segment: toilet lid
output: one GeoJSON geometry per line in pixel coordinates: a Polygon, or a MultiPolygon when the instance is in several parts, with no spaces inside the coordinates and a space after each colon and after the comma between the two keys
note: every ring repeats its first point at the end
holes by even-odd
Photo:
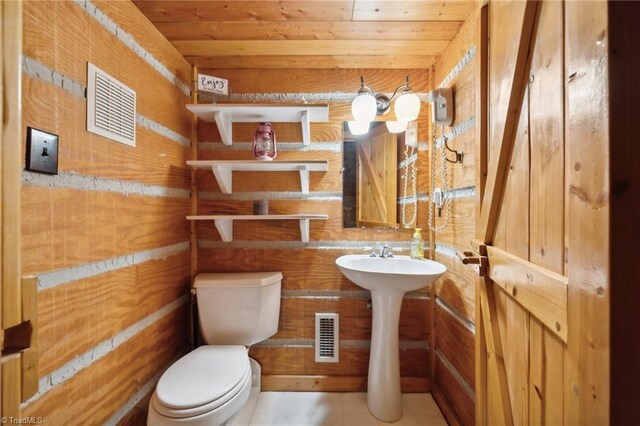
{"type": "Polygon", "coordinates": [[[180,410],[201,406],[212,402],[228,394],[247,374],[250,367],[247,349],[243,346],[201,346],[183,357],[167,369],[158,382],[156,389],[157,400],[165,407],[180,410]]]}

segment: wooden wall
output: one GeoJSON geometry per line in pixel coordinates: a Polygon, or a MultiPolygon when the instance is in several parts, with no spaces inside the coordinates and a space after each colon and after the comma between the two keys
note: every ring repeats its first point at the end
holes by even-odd
{"type": "Polygon", "coordinates": [[[22,172],[22,274],[38,276],[38,308],[40,360],[40,392],[24,406],[23,415],[43,417],[46,424],[81,424],[116,423],[138,401],[152,390],[158,373],[187,349],[190,275],[189,226],[184,217],[189,213],[190,172],[184,164],[189,157],[190,117],[183,104],[188,103],[190,66],[130,2],[25,1],[24,6],[23,113],[24,141],[27,125],[59,135],[59,175],[53,176],[22,172]],[[132,148],[86,132],[86,72],[88,60],[137,92],[137,148],[132,148]]]}
{"type": "Polygon", "coordinates": [[[477,351],[476,374],[483,380],[476,384],[476,402],[479,424],[567,424],[609,424],[609,293],[609,137],[607,2],[516,2],[490,2],[488,8],[488,168],[487,187],[476,235],[484,240],[489,251],[489,279],[479,280],[485,337],[477,351]],[[543,303],[533,303],[532,295],[537,294],[543,303]],[[495,217],[490,202],[497,199],[495,217]]]}
{"type": "MultiPolygon", "coordinates": [[[[311,221],[310,244],[301,244],[298,224],[289,222],[234,223],[234,242],[224,244],[212,223],[198,224],[198,272],[281,271],[284,276],[279,332],[272,338],[253,347],[250,354],[262,364],[265,389],[291,389],[364,390],[368,365],[372,310],[368,309],[369,294],[343,277],[335,265],[335,258],[348,253],[363,253],[362,248],[378,241],[407,247],[412,234],[410,230],[342,229],[342,158],[343,122],[351,119],[350,101],[338,100],[344,93],[357,93],[361,72],[365,77],[366,83],[377,92],[392,92],[409,73],[412,89],[425,93],[430,86],[429,70],[322,70],[316,69],[258,70],[203,69],[199,72],[228,79],[234,97],[245,102],[259,100],[261,94],[271,99],[300,102],[303,95],[308,102],[329,103],[329,123],[311,123],[311,145],[302,147],[300,124],[275,123],[274,127],[280,147],[278,154],[280,160],[328,160],[329,170],[325,173],[311,173],[309,197],[299,195],[299,178],[295,172],[270,173],[234,172],[233,194],[223,196],[210,171],[198,171],[199,214],[224,213],[252,213],[252,199],[269,199],[269,213],[326,213],[330,218],[326,221],[311,221]],[[314,316],[315,312],[336,312],[340,314],[340,363],[314,363],[314,316]]],[[[429,389],[429,342],[430,326],[428,293],[424,290],[404,300],[400,329],[401,369],[404,391],[425,391],[429,389]]],[[[224,147],[214,124],[198,122],[199,159],[251,159],[250,144],[257,124],[238,123],[233,126],[234,146],[224,147]]],[[[423,108],[419,121],[419,141],[426,141],[429,133],[427,108],[423,108]]]]}
{"type": "MultiPolygon", "coordinates": [[[[478,146],[477,129],[481,120],[476,102],[479,88],[479,44],[477,38],[478,12],[469,18],[435,65],[435,87],[452,87],[454,94],[454,119],[451,125],[437,132],[438,136],[449,135],[449,146],[464,153],[462,164],[447,163],[449,180],[448,185],[454,196],[451,202],[451,218],[446,228],[435,232],[435,260],[444,264],[448,269],[447,273],[435,283],[435,296],[433,330],[433,341],[434,353],[432,393],[450,423],[470,425],[475,423],[474,404],[475,393],[474,352],[475,314],[475,276],[472,270],[462,265],[455,255],[455,250],[468,249],[470,240],[474,237],[476,221],[476,177],[478,160],[476,151],[478,146]]],[[[436,187],[442,186],[440,174],[440,151],[436,151],[435,159],[437,172],[436,187]]],[[[438,226],[444,225],[445,211],[434,223],[438,226]]],[[[455,158],[450,152],[448,158],[455,158]]]]}

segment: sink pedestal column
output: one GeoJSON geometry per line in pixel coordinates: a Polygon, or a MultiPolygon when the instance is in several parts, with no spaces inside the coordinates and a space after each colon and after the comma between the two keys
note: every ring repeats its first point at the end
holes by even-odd
{"type": "Polygon", "coordinates": [[[370,358],[368,376],[368,382],[367,401],[369,410],[373,416],[383,421],[390,422],[398,420],[402,415],[402,405],[400,379],[399,354],[399,323],[400,311],[404,293],[371,291],[372,301],[372,315],[373,319],[370,358]]]}

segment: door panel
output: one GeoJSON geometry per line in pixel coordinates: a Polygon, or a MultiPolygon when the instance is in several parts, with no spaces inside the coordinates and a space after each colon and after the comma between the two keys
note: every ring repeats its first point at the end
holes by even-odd
{"type": "Polygon", "coordinates": [[[476,386],[477,413],[486,413],[486,424],[547,425],[608,424],[608,266],[608,202],[606,195],[608,160],[606,61],[606,2],[594,2],[587,5],[546,0],[541,2],[491,1],[488,6],[488,51],[487,100],[488,134],[487,182],[477,217],[476,239],[470,244],[480,262],[487,262],[487,269],[476,269],[481,276],[491,276],[477,280],[476,324],[484,325],[477,344],[483,350],[476,353],[476,377],[488,377],[476,386]],[[583,77],[587,79],[591,87],[584,86],[583,77]],[[495,307],[486,302],[493,298],[495,307]],[[593,265],[587,266],[589,255],[593,265]],[[530,31],[527,22],[534,22],[530,31]]]}
{"type": "Polygon", "coordinates": [[[370,226],[397,227],[396,208],[397,202],[396,198],[397,176],[396,172],[397,162],[397,135],[386,132],[386,126],[382,124],[375,127],[368,139],[358,143],[357,170],[358,168],[357,191],[358,197],[357,226],[365,225],[370,226]]]}

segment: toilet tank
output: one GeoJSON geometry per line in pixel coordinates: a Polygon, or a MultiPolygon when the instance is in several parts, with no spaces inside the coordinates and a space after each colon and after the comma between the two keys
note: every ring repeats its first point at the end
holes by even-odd
{"type": "Polygon", "coordinates": [[[194,287],[196,292],[200,329],[203,338],[207,344],[216,345],[243,345],[248,346],[269,338],[277,332],[279,319],[282,272],[252,272],[250,273],[206,273],[197,275],[194,281],[194,287]]]}

